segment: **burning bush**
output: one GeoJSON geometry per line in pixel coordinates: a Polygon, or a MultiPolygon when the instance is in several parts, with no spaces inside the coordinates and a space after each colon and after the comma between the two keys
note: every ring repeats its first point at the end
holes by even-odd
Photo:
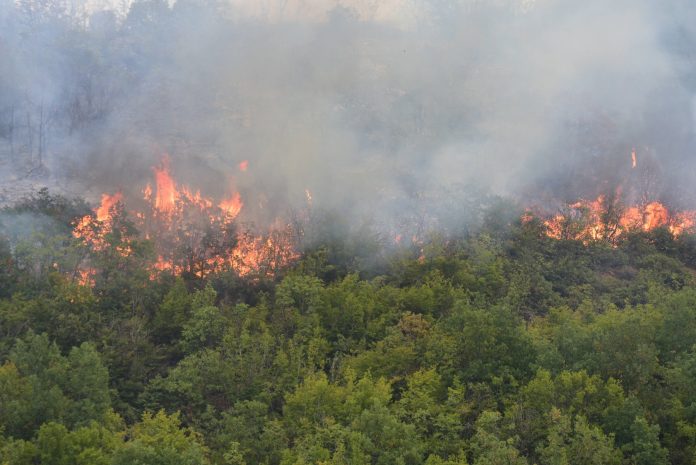
{"type": "MultiPolygon", "coordinates": [[[[131,240],[125,237],[137,236],[150,242],[154,251],[154,260],[150,267],[152,278],[161,272],[197,277],[202,277],[231,268],[240,276],[255,275],[271,276],[279,269],[287,265],[297,257],[290,227],[279,221],[275,223],[264,233],[256,233],[250,225],[241,229],[237,219],[243,207],[241,195],[235,191],[226,199],[216,202],[184,186],[179,187],[170,174],[166,156],[160,166],[154,168],[155,180],[154,190],[149,184],[143,189],[145,208],[139,211],[126,211],[123,193],[102,194],[100,205],[90,214],[76,222],[73,233],[91,253],[102,253],[108,248],[126,258],[132,254],[131,240]],[[125,218],[133,218],[128,220],[136,234],[125,234],[121,229],[125,218]]],[[[86,262],[80,271],[84,282],[89,282],[89,276],[94,272],[86,262]]]]}

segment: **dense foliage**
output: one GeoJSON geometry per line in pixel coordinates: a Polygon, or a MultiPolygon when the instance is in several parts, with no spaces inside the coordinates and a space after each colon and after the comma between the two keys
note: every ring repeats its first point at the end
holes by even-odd
{"type": "Polygon", "coordinates": [[[425,465],[486,464],[688,464],[696,462],[696,246],[693,236],[672,237],[666,230],[631,234],[615,244],[554,240],[545,236],[538,222],[505,221],[504,207],[489,208],[479,229],[456,237],[432,237],[421,247],[376,254],[379,237],[339,237],[314,244],[293,267],[273,279],[222,274],[201,279],[161,275],[154,280],[148,271],[148,243],[129,238],[134,253],[126,257],[114,252],[122,234],[108,239],[114,244],[100,251],[84,251],[70,236],[70,222],[84,211],[85,205],[43,193],[6,212],[5,223],[30,215],[43,226],[32,234],[7,235],[0,248],[0,464],[257,464],[280,465],[323,464],[425,465]],[[98,271],[88,287],[66,271],[89,252],[98,271]]]}

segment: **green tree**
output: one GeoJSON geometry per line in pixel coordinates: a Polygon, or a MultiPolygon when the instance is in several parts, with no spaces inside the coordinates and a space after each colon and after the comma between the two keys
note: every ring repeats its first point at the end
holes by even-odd
{"type": "Polygon", "coordinates": [[[461,437],[463,430],[462,420],[456,407],[450,402],[454,399],[448,397],[448,392],[436,370],[432,368],[427,370],[420,370],[407,377],[407,387],[398,403],[398,412],[403,422],[414,426],[419,437],[426,442],[427,453],[436,456],[449,458],[457,455],[464,447],[461,437]]]}
{"type": "Polygon", "coordinates": [[[35,465],[38,453],[35,444],[31,442],[19,439],[8,439],[0,436],[0,464],[5,465],[35,465]]]}
{"type": "Polygon", "coordinates": [[[604,434],[600,428],[589,424],[583,416],[576,416],[571,422],[571,418],[554,409],[549,413],[553,425],[550,429],[546,444],[539,449],[540,463],[544,465],[618,465],[622,463],[622,454],[613,446],[613,438],[604,434]]]}
{"type": "Polygon", "coordinates": [[[463,303],[459,303],[449,318],[445,319],[438,325],[437,332],[431,339],[432,343],[428,356],[431,363],[437,361],[443,368],[445,376],[450,379],[458,377],[464,382],[490,381],[496,377],[500,378],[511,376],[517,379],[525,379],[530,375],[529,368],[535,357],[534,348],[528,334],[524,330],[520,319],[504,307],[496,307],[488,309],[475,309],[463,303]]]}
{"type": "Polygon", "coordinates": [[[515,447],[513,438],[505,438],[500,426],[501,420],[501,416],[498,412],[484,411],[476,422],[476,431],[472,439],[469,447],[472,458],[471,464],[476,465],[527,465],[526,461],[515,447]]]}
{"type": "Polygon", "coordinates": [[[650,425],[644,417],[636,417],[633,424],[630,429],[632,441],[621,448],[630,461],[631,465],[666,465],[669,463],[667,450],[661,446],[659,438],[659,426],[655,425],[650,425]]]}
{"type": "Polygon", "coordinates": [[[215,306],[216,292],[209,283],[204,289],[195,293],[191,300],[191,315],[182,327],[182,336],[181,345],[185,352],[191,353],[204,348],[212,348],[218,345],[221,341],[227,326],[227,320],[220,309],[215,306]]]}
{"type": "Polygon", "coordinates": [[[71,427],[100,419],[110,407],[109,381],[108,372],[101,362],[101,358],[93,345],[86,343],[72,349],[67,357],[62,356],[56,344],[49,341],[47,334],[39,335],[29,334],[24,340],[18,340],[10,356],[11,363],[3,367],[4,378],[8,388],[5,401],[8,406],[8,423],[4,424],[7,434],[20,438],[29,438],[42,423],[52,420],[60,421],[71,427]],[[23,418],[23,423],[17,423],[13,418],[23,418]]]}
{"type": "Polygon", "coordinates": [[[29,379],[21,376],[15,365],[11,362],[7,362],[0,367],[0,431],[15,437],[29,437],[31,432],[30,428],[36,425],[33,421],[32,401],[34,396],[33,391],[33,386],[29,379]]]}
{"type": "Polygon", "coordinates": [[[208,464],[207,451],[199,434],[189,428],[182,428],[178,413],[170,416],[161,411],[156,414],[144,413],[141,421],[129,430],[129,440],[115,452],[112,461],[112,465],[203,465],[208,464]]]}
{"type": "Polygon", "coordinates": [[[114,432],[95,422],[89,425],[70,431],[62,424],[51,422],[41,425],[36,442],[39,457],[42,465],[110,465],[113,453],[123,445],[121,434],[114,432]]]}

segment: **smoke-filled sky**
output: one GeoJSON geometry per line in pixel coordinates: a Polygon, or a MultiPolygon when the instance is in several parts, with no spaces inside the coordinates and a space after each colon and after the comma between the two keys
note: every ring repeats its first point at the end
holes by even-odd
{"type": "Polygon", "coordinates": [[[263,205],[267,212],[305,201],[305,188],[310,190],[316,203],[350,214],[397,216],[433,201],[450,209],[452,191],[471,184],[517,198],[566,199],[591,195],[637,175],[630,170],[630,152],[635,148],[643,175],[656,195],[689,206],[696,204],[696,119],[696,3],[686,0],[339,0],[200,0],[115,2],[113,14],[103,5],[27,0],[0,0],[0,171],[16,173],[43,162],[48,177],[87,195],[120,189],[135,196],[152,177],[152,167],[167,152],[176,178],[215,197],[240,189],[249,209],[263,205]],[[237,164],[249,159],[249,171],[240,174],[237,164]]]}

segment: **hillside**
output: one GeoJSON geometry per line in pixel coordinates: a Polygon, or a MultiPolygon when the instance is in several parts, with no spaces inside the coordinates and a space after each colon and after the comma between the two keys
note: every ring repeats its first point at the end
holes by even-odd
{"type": "Polygon", "coordinates": [[[213,273],[203,278],[164,271],[154,278],[146,265],[152,252],[147,240],[132,245],[133,255],[114,253],[116,245],[88,251],[71,233],[71,226],[84,215],[85,205],[43,192],[4,213],[3,220],[29,215],[49,221],[53,229],[3,243],[0,312],[0,407],[0,458],[5,464],[134,464],[554,464],[566,457],[576,464],[688,464],[696,460],[694,368],[696,332],[696,237],[687,234],[674,238],[666,228],[623,235],[616,244],[549,238],[541,221],[500,220],[515,207],[500,199],[482,212],[482,226],[458,237],[428,236],[419,247],[405,246],[387,253],[380,238],[366,233],[336,236],[304,251],[296,261],[274,274],[213,273]],[[64,270],[87,252],[96,270],[89,285],[64,270]]]}

